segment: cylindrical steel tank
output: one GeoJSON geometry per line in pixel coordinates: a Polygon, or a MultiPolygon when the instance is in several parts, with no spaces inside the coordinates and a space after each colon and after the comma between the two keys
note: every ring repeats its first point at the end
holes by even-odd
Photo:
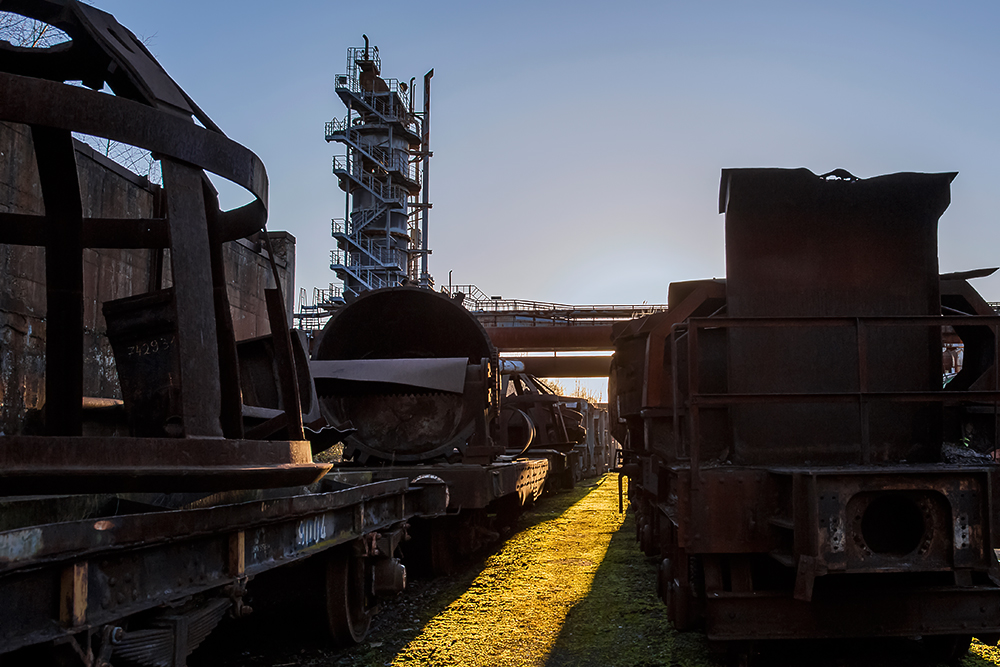
{"type": "Polygon", "coordinates": [[[481,324],[471,313],[450,298],[426,289],[399,287],[366,292],[340,309],[325,327],[313,358],[312,368],[326,420],[339,429],[356,428],[356,432],[345,440],[345,455],[363,461],[372,458],[389,462],[415,462],[441,458],[452,460],[489,460],[497,402],[497,353],[481,324]]]}

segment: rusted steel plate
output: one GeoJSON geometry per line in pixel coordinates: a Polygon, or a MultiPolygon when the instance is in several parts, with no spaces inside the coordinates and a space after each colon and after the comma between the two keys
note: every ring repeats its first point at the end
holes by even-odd
{"type": "Polygon", "coordinates": [[[706,603],[706,626],[708,637],[714,640],[740,640],[830,638],[912,636],[916,632],[923,634],[991,634],[1000,632],[1000,590],[992,587],[905,589],[880,590],[869,587],[854,591],[847,588],[837,592],[835,584],[826,590],[820,590],[818,583],[812,604],[799,601],[789,596],[754,593],[744,594],[721,592],[708,593],[706,603]]]}
{"type": "Polygon", "coordinates": [[[478,320],[457,302],[430,290],[412,287],[394,287],[366,292],[338,310],[326,325],[313,357],[317,361],[399,360],[409,368],[412,359],[435,360],[451,369],[457,358],[465,359],[462,393],[400,391],[394,376],[382,375],[377,381],[360,382],[319,377],[315,384],[330,425],[342,430],[353,427],[356,431],[344,439],[345,457],[364,463],[370,458],[388,462],[408,463],[456,456],[456,450],[464,462],[487,463],[503,451],[488,436],[499,405],[498,355],[478,320]]]}
{"type": "Polygon", "coordinates": [[[361,480],[393,479],[400,476],[412,479],[425,475],[432,475],[444,481],[448,486],[450,510],[461,510],[485,508],[491,501],[516,493],[523,498],[540,495],[548,468],[548,461],[520,459],[512,462],[498,463],[485,466],[462,464],[443,464],[419,466],[394,466],[340,470],[330,474],[329,478],[351,483],[361,480]]]}
{"type": "Polygon", "coordinates": [[[32,136],[47,219],[45,244],[46,312],[46,369],[45,382],[47,409],[46,427],[50,435],[81,435],[83,383],[83,265],[81,241],[83,212],[73,142],[69,131],[33,125],[32,136]]]}
{"type": "Polygon", "coordinates": [[[464,390],[466,373],[470,361],[464,357],[453,358],[379,359],[315,360],[310,362],[310,369],[314,378],[366,382],[383,382],[455,393],[460,393],[464,390]]]}
{"type": "MultiPolygon", "coordinates": [[[[726,213],[727,311],[728,317],[795,317],[940,316],[941,300],[937,253],[937,220],[948,206],[954,173],[932,174],[903,173],[866,179],[818,176],[805,169],[724,169],[720,191],[720,209],[726,213]]],[[[764,331],[735,325],[727,329],[729,391],[736,393],[833,393],[857,391],[918,392],[940,388],[940,321],[933,327],[864,327],[862,335],[845,328],[794,326],[764,331]]],[[[773,464],[793,458],[814,458],[821,449],[829,463],[931,459],[940,418],[924,405],[870,406],[864,425],[858,425],[858,409],[848,405],[794,405],[738,405],[727,411],[733,426],[733,462],[773,464]]]]}
{"type": "Polygon", "coordinates": [[[302,485],[314,482],[330,469],[332,464],[312,463],[310,444],[306,441],[275,441],[229,440],[217,438],[133,438],[6,436],[0,439],[0,495],[137,491],[223,490],[229,489],[302,485]]]}
{"type": "MultiPolygon", "coordinates": [[[[130,100],[56,82],[0,73],[0,120],[29,124],[89,134],[147,149],[157,154],[206,169],[243,187],[255,196],[255,201],[230,211],[220,211],[212,229],[214,241],[223,241],[246,237],[261,229],[266,219],[268,183],[263,163],[254,153],[223,135],[197,126],[189,119],[130,100]]],[[[106,230],[95,221],[85,226],[84,247],[158,247],[167,237],[165,220],[136,220],[127,226],[119,223],[106,230]]],[[[4,230],[12,226],[22,226],[27,217],[37,224],[49,221],[46,216],[27,216],[2,213],[0,217],[0,242],[37,241],[36,237],[25,230],[14,232],[9,241],[4,230]]]]}
{"type": "Polygon", "coordinates": [[[89,627],[94,627],[201,592],[220,588],[243,576],[252,575],[304,558],[375,531],[384,530],[414,516],[435,516],[445,512],[444,486],[413,487],[402,478],[343,490],[204,508],[129,515],[0,532],[0,598],[10,603],[0,609],[0,653],[56,638],[89,627]],[[85,596],[79,605],[83,622],[77,628],[63,628],[54,617],[62,573],[68,563],[82,565],[87,581],[85,596]],[[233,551],[233,539],[242,533],[245,549],[233,551]]]}

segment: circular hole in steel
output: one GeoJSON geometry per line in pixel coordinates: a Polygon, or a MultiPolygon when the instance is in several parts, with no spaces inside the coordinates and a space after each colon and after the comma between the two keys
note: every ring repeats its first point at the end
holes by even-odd
{"type": "Polygon", "coordinates": [[[922,543],[925,532],[925,523],[922,511],[912,499],[903,495],[889,494],[873,499],[865,510],[861,524],[862,536],[869,549],[876,554],[900,556],[912,553],[922,543]]]}

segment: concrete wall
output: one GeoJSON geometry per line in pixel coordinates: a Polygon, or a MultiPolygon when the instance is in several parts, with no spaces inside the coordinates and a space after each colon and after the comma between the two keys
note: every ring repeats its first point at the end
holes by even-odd
{"type": "MultiPolygon", "coordinates": [[[[44,248],[0,244],[0,430],[8,434],[20,432],[26,411],[44,405],[44,366],[46,298],[44,248]]],[[[149,291],[155,250],[92,250],[84,250],[84,395],[120,399],[120,391],[112,353],[100,307],[103,302],[149,291]]],[[[78,144],[77,161],[85,217],[151,217],[159,188],[92,150],[89,146],[78,144]]],[[[269,262],[258,238],[227,243],[224,254],[234,328],[238,341],[270,333],[262,289],[273,284],[269,262]]],[[[29,127],[0,122],[0,212],[39,214],[44,211],[29,127]]],[[[290,327],[293,289],[295,238],[284,232],[270,233],[285,294],[290,327]]],[[[169,251],[164,259],[164,287],[170,284],[169,251]]]]}

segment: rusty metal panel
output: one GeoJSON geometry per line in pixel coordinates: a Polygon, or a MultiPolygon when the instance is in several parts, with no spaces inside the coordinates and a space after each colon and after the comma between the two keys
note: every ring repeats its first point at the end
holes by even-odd
{"type": "Polygon", "coordinates": [[[690,505],[690,541],[685,545],[689,551],[701,553],[766,553],[777,547],[769,521],[775,512],[776,491],[772,480],[764,470],[732,468],[704,468],[698,485],[692,485],[690,505]],[[724,506],[727,511],[717,511],[724,506]]]}
{"type": "Polygon", "coordinates": [[[173,290],[166,289],[104,303],[103,312],[107,325],[108,337],[114,351],[117,371],[131,432],[138,437],[153,437],[176,436],[181,433],[182,424],[170,422],[181,410],[179,391],[176,380],[179,374],[179,356],[177,350],[177,325],[173,307],[173,290]]]}
{"type": "Polygon", "coordinates": [[[0,444],[0,495],[50,494],[55,493],[95,493],[113,491],[169,491],[247,489],[310,484],[329,470],[333,464],[313,463],[308,441],[267,441],[212,438],[173,438],[4,436],[0,444]]]}
{"type": "Polygon", "coordinates": [[[549,462],[544,459],[520,459],[512,462],[496,463],[487,466],[463,464],[444,464],[409,466],[397,466],[339,469],[329,474],[329,478],[347,483],[356,483],[360,481],[387,480],[403,477],[413,480],[430,475],[444,481],[448,489],[448,506],[450,511],[480,509],[503,497],[516,494],[524,501],[530,496],[538,498],[546,481],[549,462]]]}
{"type": "Polygon", "coordinates": [[[0,533],[0,597],[9,603],[0,608],[0,653],[63,636],[81,628],[66,628],[57,623],[59,583],[67,567],[82,565],[87,574],[86,586],[79,589],[87,595],[75,605],[83,628],[91,628],[232,583],[238,576],[251,575],[308,557],[375,531],[384,530],[414,516],[438,516],[445,511],[447,489],[442,485],[411,486],[404,480],[396,479],[330,492],[293,495],[260,501],[42,525],[0,533]],[[239,563],[233,563],[232,538],[244,530],[247,544],[239,563]]]}
{"type": "Polygon", "coordinates": [[[963,635],[992,634],[1000,632],[1000,595],[994,587],[945,588],[941,587],[895,587],[859,589],[847,586],[837,592],[835,583],[829,590],[817,592],[812,603],[805,603],[783,594],[713,592],[706,595],[706,626],[708,637],[714,640],[745,640],[873,637],[906,637],[943,634],[963,635]]]}
{"type": "Polygon", "coordinates": [[[795,560],[800,555],[813,556],[831,572],[919,572],[969,568],[984,572],[993,567],[995,559],[989,539],[990,478],[997,473],[987,468],[924,466],[875,466],[841,469],[771,470],[773,474],[788,474],[798,479],[811,480],[811,484],[800,484],[786,500],[796,507],[809,508],[809,512],[795,518],[795,560]]]}
{"type": "MultiPolygon", "coordinates": [[[[2,455],[15,459],[12,470],[5,470],[4,493],[11,493],[33,475],[44,488],[134,488],[145,479],[154,486],[172,484],[181,489],[192,482],[205,488],[213,464],[220,488],[234,484],[267,485],[267,465],[273,465],[274,482],[309,479],[324,470],[304,454],[294,380],[286,383],[290,443],[237,442],[211,443],[212,454],[191,450],[206,446],[204,438],[241,437],[238,369],[219,244],[258,232],[266,222],[267,178],[262,163],[252,152],[228,139],[167,75],[143,45],[110,15],[76,2],[25,2],[10,0],[3,8],[61,27],[73,40],[50,49],[20,48],[1,42],[0,120],[31,126],[34,161],[20,155],[12,170],[33,174],[41,186],[43,205],[0,209],[0,243],[45,246],[45,410],[38,412],[35,426],[16,425],[12,432],[48,433],[59,438],[30,456],[21,448],[26,442],[3,437],[2,455]],[[188,444],[142,447],[135,437],[117,439],[117,425],[96,428],[108,439],[65,440],[65,436],[83,436],[84,395],[84,340],[101,341],[99,335],[85,336],[85,327],[99,328],[99,317],[87,308],[85,288],[101,292],[102,275],[84,261],[85,248],[146,248],[154,250],[141,280],[152,290],[171,282],[170,317],[159,318],[172,328],[165,383],[170,398],[149,425],[154,435],[186,436],[188,444]],[[161,164],[165,187],[151,204],[106,212],[90,205],[104,197],[89,180],[82,188],[73,130],[151,151],[161,164]],[[222,212],[205,169],[246,188],[255,198],[250,204],[222,212]],[[144,450],[146,458],[126,471],[114,454],[130,448],[144,450]],[[169,277],[164,276],[163,249],[169,249],[169,277]],[[64,83],[80,80],[93,91],[64,83]],[[114,94],[98,93],[106,83],[114,94]]],[[[287,313],[277,298],[269,311],[284,333],[287,313]]],[[[285,345],[281,374],[292,378],[291,355],[285,345]]],[[[134,417],[137,396],[128,395],[134,417]]],[[[142,335],[132,332],[142,348],[142,335]]]]}
{"type": "Polygon", "coordinates": [[[373,372],[369,381],[317,378],[317,390],[329,423],[339,429],[356,428],[356,432],[345,438],[345,455],[364,463],[369,457],[383,461],[408,463],[446,458],[450,461],[488,463],[503,450],[492,440],[499,403],[498,354],[477,319],[454,300],[426,289],[405,287],[368,291],[341,308],[327,323],[313,358],[318,361],[351,360],[466,359],[462,393],[433,390],[389,380],[383,374],[373,372]]]}
{"type": "MultiPolygon", "coordinates": [[[[897,174],[869,179],[819,177],[804,169],[738,169],[724,170],[719,204],[726,215],[727,273],[727,304],[729,317],[924,316],[941,314],[937,257],[937,220],[949,203],[952,174],[897,174]]],[[[940,388],[940,328],[835,330],[804,327],[762,331],[737,328],[729,330],[729,383],[733,393],[821,393],[871,391],[926,391],[940,388]]],[[[940,437],[940,415],[932,406],[868,406],[867,420],[856,407],[816,403],[812,405],[778,406],[735,406],[731,411],[735,439],[734,462],[769,463],[809,460],[814,463],[858,463],[872,461],[933,460],[940,437]]]]}

